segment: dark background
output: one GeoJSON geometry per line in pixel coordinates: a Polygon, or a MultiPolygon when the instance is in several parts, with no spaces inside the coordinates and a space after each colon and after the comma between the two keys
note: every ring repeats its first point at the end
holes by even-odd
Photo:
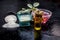
{"type": "Polygon", "coordinates": [[[0,0],[0,40],[19,40],[20,38],[18,34],[17,30],[13,31],[9,31],[3,28],[2,27],[3,24],[5,23],[4,18],[9,12],[11,12],[15,13],[20,10],[22,9],[20,8],[27,8],[27,3],[32,3],[33,4],[35,2],[39,2],[40,4],[41,5],[37,8],[49,9],[48,10],[52,11],[53,15],[52,13],[52,16],[50,20],[55,20],[56,19],[60,20],[59,17],[60,19],[60,1],[58,0],[0,0]]]}

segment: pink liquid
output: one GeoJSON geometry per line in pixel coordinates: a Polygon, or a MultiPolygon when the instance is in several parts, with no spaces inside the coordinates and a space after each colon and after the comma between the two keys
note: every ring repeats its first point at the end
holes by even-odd
{"type": "Polygon", "coordinates": [[[42,21],[42,23],[46,23],[47,22],[49,18],[45,17],[44,17],[42,21]]]}

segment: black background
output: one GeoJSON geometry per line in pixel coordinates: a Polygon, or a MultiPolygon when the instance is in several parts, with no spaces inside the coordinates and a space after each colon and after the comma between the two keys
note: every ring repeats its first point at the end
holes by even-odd
{"type": "Polygon", "coordinates": [[[51,20],[58,19],[60,18],[60,1],[58,0],[0,0],[0,40],[20,40],[20,38],[18,34],[17,30],[13,31],[9,31],[3,28],[2,27],[3,24],[5,23],[4,18],[9,12],[11,12],[15,13],[20,10],[22,9],[20,8],[28,8],[27,5],[27,3],[32,3],[33,4],[35,2],[39,2],[40,4],[41,5],[37,8],[49,9],[48,10],[52,11],[53,14],[52,15],[51,20]]]}

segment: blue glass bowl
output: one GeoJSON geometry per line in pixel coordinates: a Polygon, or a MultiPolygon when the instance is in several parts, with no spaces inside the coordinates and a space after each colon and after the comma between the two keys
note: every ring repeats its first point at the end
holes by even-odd
{"type": "Polygon", "coordinates": [[[30,12],[26,12],[22,13],[20,10],[17,14],[17,15],[19,22],[19,23],[21,27],[30,26],[30,24],[31,26],[30,21],[32,21],[32,14],[30,12]]]}

